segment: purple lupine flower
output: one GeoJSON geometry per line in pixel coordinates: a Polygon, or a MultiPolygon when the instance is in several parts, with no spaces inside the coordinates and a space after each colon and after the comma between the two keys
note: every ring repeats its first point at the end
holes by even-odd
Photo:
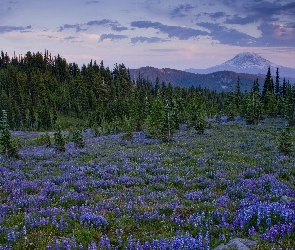
{"type": "Polygon", "coordinates": [[[110,249],[111,247],[109,238],[105,235],[100,239],[99,246],[101,248],[106,249],[110,249]]]}

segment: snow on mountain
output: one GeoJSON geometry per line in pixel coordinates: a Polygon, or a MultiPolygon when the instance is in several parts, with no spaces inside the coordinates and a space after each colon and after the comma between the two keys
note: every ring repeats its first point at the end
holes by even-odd
{"type": "Polygon", "coordinates": [[[291,81],[295,81],[295,68],[284,67],[271,62],[262,57],[255,53],[245,52],[237,55],[233,58],[219,65],[214,66],[207,69],[196,69],[192,68],[185,71],[193,73],[206,74],[211,73],[219,71],[233,71],[237,73],[244,73],[260,75],[266,75],[269,66],[271,69],[272,75],[275,76],[276,69],[279,68],[279,73],[281,78],[285,77],[291,81]]]}
{"type": "Polygon", "coordinates": [[[255,53],[246,52],[237,55],[233,58],[230,60],[226,61],[226,62],[221,64],[221,66],[226,67],[226,66],[239,68],[240,69],[258,68],[259,69],[266,69],[269,67],[275,68],[280,66],[274,64],[255,53]]]}

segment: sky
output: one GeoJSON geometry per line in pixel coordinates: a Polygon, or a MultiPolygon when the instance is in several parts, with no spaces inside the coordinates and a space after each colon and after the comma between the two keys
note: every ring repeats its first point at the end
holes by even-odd
{"type": "Polygon", "coordinates": [[[99,63],[103,60],[105,66],[112,68],[117,63],[122,63],[129,68],[138,68],[146,66],[161,68],[185,69],[192,68],[203,69],[220,64],[243,52],[254,52],[274,63],[283,66],[295,68],[295,1],[285,0],[174,0],[99,0],[95,1],[87,0],[1,0],[0,11],[0,49],[12,56],[14,53],[25,55],[28,51],[44,53],[45,49],[53,55],[59,54],[69,62],[74,62],[81,66],[95,60],[99,63]]]}

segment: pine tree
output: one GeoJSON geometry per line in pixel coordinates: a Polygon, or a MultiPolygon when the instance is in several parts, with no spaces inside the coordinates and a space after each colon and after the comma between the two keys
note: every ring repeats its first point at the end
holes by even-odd
{"type": "Polygon", "coordinates": [[[16,141],[14,140],[13,139],[10,132],[7,118],[7,114],[5,110],[2,110],[2,116],[0,126],[1,134],[0,138],[0,142],[1,152],[3,156],[10,157],[19,158],[18,149],[18,147],[16,141]]]}
{"type": "Polygon", "coordinates": [[[258,79],[255,81],[254,81],[252,89],[250,93],[245,95],[244,100],[244,111],[243,111],[245,118],[247,124],[258,124],[258,123],[262,116],[262,104],[260,100],[259,87],[258,79]]]}
{"type": "Polygon", "coordinates": [[[161,95],[161,91],[159,91],[156,98],[153,103],[148,115],[147,120],[147,130],[150,137],[155,138],[162,138],[163,136],[162,131],[163,133],[163,129],[165,117],[165,113],[164,106],[161,95]]]}
{"type": "Polygon", "coordinates": [[[262,99],[263,107],[264,114],[270,115],[274,115],[277,114],[277,104],[276,99],[274,93],[274,87],[273,80],[271,76],[270,68],[269,66],[268,70],[263,87],[261,98],[262,99]]]}
{"type": "Polygon", "coordinates": [[[163,141],[164,141],[168,142],[172,140],[175,124],[175,113],[174,115],[175,109],[174,111],[172,107],[169,103],[167,99],[166,102],[164,109],[164,118],[163,122],[162,133],[161,131],[163,141]]]}
{"type": "Polygon", "coordinates": [[[283,113],[284,117],[288,120],[288,124],[291,126],[295,126],[295,88],[293,85],[293,88],[289,87],[286,88],[286,91],[285,96],[283,99],[283,113]]]}
{"type": "Polygon", "coordinates": [[[290,127],[288,126],[286,127],[284,127],[281,131],[279,139],[279,143],[278,150],[285,155],[289,155],[291,154],[293,145],[291,136],[290,127]]]}
{"type": "Polygon", "coordinates": [[[240,79],[238,75],[237,85],[236,83],[235,98],[235,104],[237,108],[237,109],[239,113],[241,101],[241,94],[240,83],[240,79]]]}
{"type": "Polygon", "coordinates": [[[65,152],[66,148],[65,147],[65,139],[63,135],[62,134],[60,125],[57,125],[57,130],[54,134],[54,143],[58,151],[63,152],[65,152]]]}
{"type": "Polygon", "coordinates": [[[272,79],[271,74],[270,68],[269,66],[268,70],[264,83],[262,91],[262,96],[261,96],[263,101],[266,96],[267,92],[268,92],[274,93],[274,88],[272,79]]]}
{"type": "Polygon", "coordinates": [[[203,134],[205,129],[206,123],[206,114],[204,104],[200,94],[197,94],[192,100],[192,101],[189,106],[189,113],[188,124],[189,126],[193,126],[199,134],[203,134]]]}
{"type": "Polygon", "coordinates": [[[122,135],[121,139],[124,140],[131,140],[133,138],[133,134],[132,121],[131,119],[127,119],[125,116],[123,123],[124,121],[124,130],[125,134],[122,135]]]}
{"type": "Polygon", "coordinates": [[[275,90],[275,97],[276,95],[277,99],[280,94],[280,83],[279,79],[280,81],[279,74],[279,68],[277,68],[276,73],[276,78],[275,87],[274,92],[275,90]]]}
{"type": "Polygon", "coordinates": [[[225,105],[224,103],[225,109],[225,113],[228,117],[228,120],[233,121],[238,112],[237,101],[236,94],[231,90],[228,94],[225,100],[225,105]]]}
{"type": "Polygon", "coordinates": [[[72,133],[72,142],[74,142],[75,147],[78,148],[83,148],[85,145],[85,143],[81,130],[80,130],[76,128],[75,128],[72,133]]]}
{"type": "Polygon", "coordinates": [[[284,98],[286,94],[287,88],[287,83],[285,78],[284,77],[282,86],[280,90],[280,95],[284,98]]]}

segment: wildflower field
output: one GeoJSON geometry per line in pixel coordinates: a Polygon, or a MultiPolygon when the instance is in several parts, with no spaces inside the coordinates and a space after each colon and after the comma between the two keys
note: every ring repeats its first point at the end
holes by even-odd
{"type": "MultiPolygon", "coordinates": [[[[210,123],[202,136],[193,129],[186,129],[184,125],[175,133],[171,142],[165,144],[159,140],[147,138],[143,132],[135,132],[131,140],[123,140],[122,134],[94,137],[89,129],[83,132],[85,148],[76,148],[72,142],[66,143],[66,152],[57,152],[53,146],[48,147],[37,142],[41,133],[25,132],[13,132],[22,146],[19,151],[20,159],[0,158],[0,249],[213,249],[222,243],[226,244],[230,239],[238,237],[257,241],[256,249],[290,249],[295,246],[295,202],[295,169],[294,152],[289,156],[282,155],[278,150],[278,139],[281,129],[285,124],[284,120],[268,118],[262,121],[260,125],[247,125],[241,120],[220,124],[210,123]],[[291,202],[286,202],[282,197],[288,197],[291,202]]],[[[294,140],[295,134],[293,129],[292,134],[294,140]]]]}

